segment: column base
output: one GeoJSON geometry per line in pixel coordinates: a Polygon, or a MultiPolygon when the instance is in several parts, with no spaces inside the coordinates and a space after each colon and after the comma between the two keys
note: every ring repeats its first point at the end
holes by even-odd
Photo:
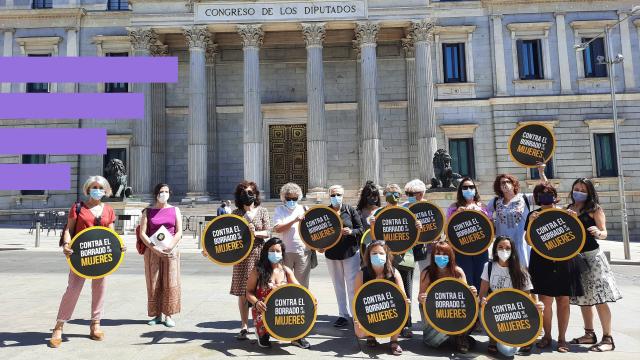
{"type": "Polygon", "coordinates": [[[327,189],[321,188],[322,187],[318,187],[310,189],[309,189],[306,195],[307,199],[315,201],[316,204],[320,204],[325,201],[327,197],[328,199],[327,193],[327,189]]]}
{"type": "Polygon", "coordinates": [[[206,204],[210,202],[211,201],[211,197],[206,193],[187,193],[185,197],[181,200],[181,203],[202,204],[206,204]]]}

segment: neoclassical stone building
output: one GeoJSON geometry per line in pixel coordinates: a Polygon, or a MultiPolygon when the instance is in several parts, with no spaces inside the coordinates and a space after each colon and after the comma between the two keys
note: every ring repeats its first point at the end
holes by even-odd
{"type": "Polygon", "coordinates": [[[547,173],[565,197],[575,177],[595,178],[615,238],[620,233],[616,175],[620,166],[624,168],[631,234],[637,238],[640,221],[640,15],[633,15],[612,31],[613,53],[624,55],[624,62],[615,67],[623,164],[616,163],[608,72],[596,59],[606,49],[603,39],[596,39],[586,51],[576,53],[574,46],[599,35],[604,27],[627,17],[635,2],[623,0],[591,1],[513,0],[452,1],[420,0],[248,1],[182,0],[0,0],[0,48],[3,56],[176,56],[179,60],[179,82],[166,84],[2,84],[2,92],[143,92],[147,101],[144,121],[99,121],[87,119],[56,121],[0,121],[0,126],[107,127],[109,149],[105,156],[0,155],[2,163],[72,163],[72,191],[0,192],[0,211],[8,212],[41,207],[65,207],[74,200],[84,177],[102,173],[104,165],[111,157],[124,160],[135,192],[147,195],[158,181],[170,182],[177,198],[203,200],[229,197],[236,183],[244,178],[257,181],[267,198],[275,198],[280,184],[295,180],[309,193],[339,183],[353,194],[369,179],[381,184],[402,183],[417,177],[427,182],[433,173],[431,158],[436,149],[445,148],[452,154],[454,171],[477,178],[485,198],[490,199],[494,175],[505,172],[516,174],[530,191],[537,179],[534,171],[519,167],[510,160],[506,145],[510,132],[523,122],[538,121],[553,127],[558,146],[547,173]]]}

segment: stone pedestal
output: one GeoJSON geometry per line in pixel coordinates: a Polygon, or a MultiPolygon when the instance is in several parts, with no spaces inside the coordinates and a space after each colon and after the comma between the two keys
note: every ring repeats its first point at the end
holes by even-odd
{"type": "Polygon", "coordinates": [[[117,233],[123,235],[134,233],[139,222],[142,210],[152,205],[148,202],[140,201],[117,201],[115,202],[107,202],[114,210],[116,218],[115,227],[117,233]],[[127,218],[122,219],[123,216],[127,218]]]}

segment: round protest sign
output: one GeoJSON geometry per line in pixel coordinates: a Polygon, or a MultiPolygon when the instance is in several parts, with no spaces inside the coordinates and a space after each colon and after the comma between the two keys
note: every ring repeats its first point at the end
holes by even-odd
{"type": "Polygon", "coordinates": [[[428,322],[437,330],[442,333],[449,335],[457,335],[465,332],[471,328],[475,323],[478,313],[478,305],[475,297],[466,283],[458,279],[450,277],[442,278],[431,284],[427,290],[427,296],[426,300],[422,305],[423,311],[428,322]]]}
{"type": "Polygon", "coordinates": [[[501,343],[508,346],[517,347],[522,347],[530,344],[538,337],[542,327],[542,316],[530,296],[526,293],[520,290],[510,288],[498,290],[490,294],[487,299],[487,303],[482,307],[481,319],[489,336],[501,343]]]}
{"type": "Polygon", "coordinates": [[[540,212],[538,217],[529,222],[527,230],[527,239],[534,250],[541,256],[547,259],[552,260],[559,261],[571,259],[581,252],[586,240],[586,233],[582,222],[566,210],[558,209],[548,209],[540,212]]]}
{"type": "Polygon", "coordinates": [[[426,244],[435,240],[439,239],[440,236],[444,229],[445,217],[440,207],[432,203],[425,201],[420,201],[409,206],[409,209],[414,213],[416,217],[421,223],[420,234],[418,239],[418,243],[426,244]]]}
{"type": "Polygon", "coordinates": [[[388,280],[382,279],[376,279],[365,283],[356,293],[353,301],[352,308],[353,314],[363,330],[367,335],[377,337],[388,337],[400,332],[408,318],[410,309],[408,307],[404,293],[396,284],[388,280]]]}
{"type": "Polygon", "coordinates": [[[475,210],[465,210],[455,212],[449,219],[446,228],[446,236],[453,248],[459,253],[466,255],[476,255],[486,251],[493,239],[494,233],[493,223],[483,212],[475,210]]]}
{"type": "Polygon", "coordinates": [[[304,215],[304,220],[300,223],[299,230],[300,236],[304,243],[310,248],[316,250],[326,250],[336,245],[340,240],[342,236],[342,230],[343,224],[340,216],[336,211],[327,206],[316,206],[306,211],[304,215]]]}
{"type": "Polygon", "coordinates": [[[511,157],[518,165],[525,167],[536,167],[538,162],[547,163],[552,156],[555,148],[555,139],[552,130],[543,124],[539,123],[528,123],[519,127],[510,135],[508,147],[511,157]]]}
{"type": "Polygon", "coordinates": [[[204,232],[201,237],[201,246],[206,256],[215,263],[221,265],[234,265],[245,259],[250,253],[253,247],[254,239],[253,233],[250,230],[249,225],[245,219],[239,216],[232,214],[224,214],[216,217],[206,225],[204,232]]]}
{"type": "Polygon", "coordinates": [[[364,256],[367,246],[372,242],[371,231],[372,230],[368,229],[363,233],[360,244],[360,257],[364,256]]]}
{"type": "Polygon", "coordinates": [[[67,259],[71,270],[78,276],[88,279],[97,279],[102,278],[116,271],[120,265],[124,257],[122,252],[123,242],[119,235],[112,229],[100,226],[95,226],[83,230],[74,236],[70,243],[70,247],[73,252],[67,259]]]}
{"type": "Polygon", "coordinates": [[[397,207],[387,207],[380,211],[375,216],[375,221],[372,227],[373,238],[376,240],[383,240],[390,250],[391,254],[400,254],[404,253],[413,247],[416,243],[418,239],[419,231],[416,225],[416,217],[411,211],[403,207],[397,207]]]}
{"type": "Polygon", "coordinates": [[[315,324],[317,313],[314,296],[303,286],[294,284],[289,284],[277,288],[270,293],[265,300],[266,310],[263,318],[263,322],[269,334],[278,339],[284,341],[293,341],[301,338],[307,335],[311,330],[315,324]]]}

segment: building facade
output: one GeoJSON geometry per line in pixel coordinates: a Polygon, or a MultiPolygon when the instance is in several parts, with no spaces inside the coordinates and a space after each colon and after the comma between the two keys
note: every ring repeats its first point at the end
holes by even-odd
{"type": "Polygon", "coordinates": [[[634,15],[612,30],[612,51],[625,57],[615,70],[623,164],[616,163],[609,81],[606,66],[598,64],[598,56],[605,56],[604,27],[627,17],[635,3],[624,0],[596,1],[507,0],[458,1],[414,0],[256,1],[170,0],[0,0],[0,47],[3,56],[176,56],[179,60],[179,82],[164,84],[2,84],[1,92],[141,92],[145,94],[145,121],[47,120],[0,120],[0,126],[99,127],[108,129],[108,150],[105,156],[0,155],[1,163],[72,163],[72,191],[30,191],[0,192],[0,212],[46,207],[66,207],[75,199],[84,178],[101,173],[111,157],[124,160],[134,192],[148,195],[156,182],[169,182],[178,198],[200,201],[228,197],[241,179],[256,180],[267,198],[277,198],[279,186],[288,181],[298,182],[309,195],[338,183],[354,195],[367,179],[383,185],[421,178],[427,183],[433,174],[431,158],[438,147],[450,151],[455,172],[476,178],[486,199],[492,198],[492,181],[499,172],[517,175],[528,192],[537,181],[535,171],[516,166],[507,153],[508,135],[522,122],[542,122],[553,128],[558,144],[547,174],[565,197],[576,177],[593,177],[602,199],[613,238],[620,236],[617,170],[624,169],[631,238],[640,230],[640,15],[634,15]],[[573,46],[597,37],[585,51],[577,52],[573,46]]]}

